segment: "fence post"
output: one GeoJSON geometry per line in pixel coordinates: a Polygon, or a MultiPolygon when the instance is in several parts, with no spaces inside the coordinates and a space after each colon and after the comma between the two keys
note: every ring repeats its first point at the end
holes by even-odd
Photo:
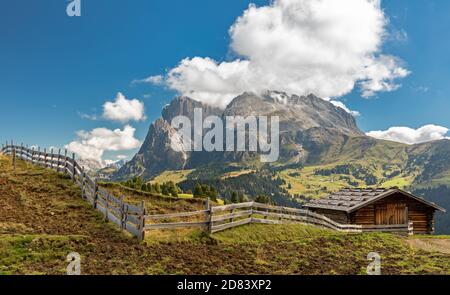
{"type": "Polygon", "coordinates": [[[75,153],[72,153],[72,179],[75,183],[75,170],[76,172],[75,167],[75,153]]]}
{"type": "Polygon", "coordinates": [[[38,155],[37,165],[40,166],[41,166],[41,155],[40,148],[38,145],[38,151],[37,155],[38,155]]]}
{"type": "Polygon", "coordinates": [[[124,197],[122,195],[120,199],[121,203],[120,209],[121,211],[121,230],[127,229],[126,228],[126,224],[128,212],[128,207],[125,203],[124,201],[124,197]]]}
{"type": "Polygon", "coordinates": [[[63,172],[66,173],[67,173],[67,149],[65,149],[64,152],[64,168],[63,172]]]}
{"type": "Polygon", "coordinates": [[[47,165],[47,151],[45,147],[44,149],[44,166],[46,169],[47,165]]]}
{"type": "Polygon", "coordinates": [[[413,222],[409,222],[408,225],[408,235],[411,236],[415,233],[414,232],[413,222]]]}
{"type": "Polygon", "coordinates": [[[17,149],[13,148],[12,154],[13,168],[13,172],[15,176],[16,170],[16,150],[17,149]]]}
{"type": "Polygon", "coordinates": [[[81,175],[82,179],[81,180],[81,184],[82,198],[85,199],[85,174],[84,167],[82,167],[81,175]]]}
{"type": "Polygon", "coordinates": [[[56,171],[59,172],[60,172],[60,166],[61,154],[61,150],[59,147],[58,152],[57,164],[56,171]]]}
{"type": "Polygon", "coordinates": [[[205,204],[205,211],[206,209],[205,217],[207,233],[210,234],[211,234],[212,228],[212,213],[210,201],[210,198],[207,198],[205,204]]]}
{"type": "Polygon", "coordinates": [[[34,166],[34,159],[35,153],[35,149],[31,149],[31,156],[32,154],[31,158],[31,162],[34,166]]]}
{"type": "Polygon", "coordinates": [[[28,157],[30,156],[28,155],[30,151],[29,152],[28,144],[26,144],[25,148],[27,160],[27,162],[29,162],[28,157]]]}
{"type": "Polygon", "coordinates": [[[50,169],[53,169],[53,164],[54,156],[53,154],[54,150],[52,147],[50,150],[50,169]]]}
{"type": "Polygon", "coordinates": [[[108,222],[109,220],[108,216],[109,206],[109,202],[110,198],[109,195],[109,191],[106,196],[105,212],[105,221],[108,222]]]}
{"type": "MultiPolygon", "coordinates": [[[[15,152],[15,149],[14,144],[12,139],[11,142],[11,148],[12,150],[10,151],[15,152]]],[[[11,153],[11,158],[13,155],[13,153],[11,153]]]]}
{"type": "Polygon", "coordinates": [[[97,208],[98,192],[98,181],[96,177],[94,180],[94,189],[93,204],[93,208],[95,209],[97,208]]]}
{"type": "Polygon", "coordinates": [[[141,209],[140,219],[139,230],[140,234],[138,238],[140,240],[138,241],[143,241],[145,237],[145,218],[146,212],[145,205],[145,201],[141,201],[141,205],[142,211],[141,209]]]}

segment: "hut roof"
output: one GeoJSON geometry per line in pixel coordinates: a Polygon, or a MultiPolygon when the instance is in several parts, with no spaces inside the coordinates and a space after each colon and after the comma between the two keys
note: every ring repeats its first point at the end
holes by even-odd
{"type": "Polygon", "coordinates": [[[440,211],[445,212],[446,210],[432,202],[427,201],[421,197],[415,196],[410,193],[397,188],[346,188],[325,197],[311,201],[303,207],[311,208],[326,209],[340,211],[345,211],[346,213],[350,213],[372,203],[396,193],[398,193],[414,199],[428,206],[440,211]]]}

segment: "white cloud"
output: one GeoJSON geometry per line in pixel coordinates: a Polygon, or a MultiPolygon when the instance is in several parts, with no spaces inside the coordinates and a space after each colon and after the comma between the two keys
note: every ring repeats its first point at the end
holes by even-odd
{"type": "Polygon", "coordinates": [[[150,76],[146,78],[142,79],[134,80],[133,79],[132,84],[143,83],[148,83],[156,85],[160,85],[164,84],[164,77],[161,75],[157,75],[153,76],[150,76]]]}
{"type": "Polygon", "coordinates": [[[445,139],[449,129],[445,127],[434,125],[426,125],[417,129],[413,129],[408,127],[392,127],[387,130],[383,131],[372,131],[365,134],[378,139],[381,139],[409,144],[413,144],[426,142],[445,139]]]}
{"type": "Polygon", "coordinates": [[[412,89],[416,92],[426,93],[430,90],[429,87],[425,86],[419,86],[412,89]]]}
{"type": "Polygon", "coordinates": [[[103,106],[103,118],[110,120],[123,122],[133,121],[131,120],[140,121],[146,119],[144,112],[144,103],[136,99],[127,100],[123,94],[119,92],[116,97],[115,102],[106,102],[103,106]]]}
{"type": "MultiPolygon", "coordinates": [[[[300,95],[313,93],[321,97],[339,97],[349,93],[359,84],[364,97],[372,96],[381,91],[392,91],[400,87],[395,81],[408,75],[409,71],[401,66],[398,58],[381,53],[381,47],[388,34],[386,29],[388,20],[383,11],[379,0],[276,0],[268,6],[258,7],[251,5],[236,21],[230,29],[231,49],[241,58],[227,62],[219,62],[207,57],[197,57],[184,59],[164,77],[165,84],[170,88],[204,102],[224,107],[234,97],[245,91],[262,92],[266,90],[277,90],[300,95]]],[[[147,82],[157,84],[162,82],[161,76],[152,76],[147,82]]]]}
{"type": "Polygon", "coordinates": [[[88,132],[83,130],[77,132],[78,138],[65,146],[69,151],[77,154],[82,160],[93,161],[103,167],[105,163],[102,158],[105,151],[118,151],[129,150],[137,148],[140,146],[140,141],[134,137],[135,132],[135,128],[128,125],[122,130],[118,129],[112,130],[105,128],[97,128],[88,132]]]}
{"type": "Polygon", "coordinates": [[[78,112],[78,114],[82,119],[86,119],[94,121],[98,120],[98,116],[94,114],[88,114],[80,112],[78,112]]]}

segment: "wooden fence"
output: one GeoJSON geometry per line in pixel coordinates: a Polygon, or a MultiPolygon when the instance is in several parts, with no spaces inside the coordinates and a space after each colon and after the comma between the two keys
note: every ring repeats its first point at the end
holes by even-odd
{"type": "Polygon", "coordinates": [[[272,224],[301,223],[314,225],[342,232],[360,233],[363,232],[386,232],[405,233],[412,234],[412,224],[396,225],[369,225],[371,226],[348,224],[341,224],[334,221],[327,217],[307,210],[287,207],[276,206],[254,202],[235,204],[216,207],[212,207],[211,228],[212,233],[249,223],[272,224]]]}
{"type": "Polygon", "coordinates": [[[42,151],[26,147],[15,145],[11,142],[10,144],[2,145],[0,152],[32,163],[32,164],[52,169],[70,176],[72,180],[80,186],[81,190],[81,197],[88,202],[105,216],[105,220],[110,221],[116,224],[123,230],[127,231],[138,238],[139,240],[143,240],[145,233],[144,225],[145,223],[144,217],[146,213],[144,201],[137,205],[135,205],[125,202],[123,197],[118,198],[98,186],[97,180],[89,176],[81,165],[79,165],[75,159],[75,153],[69,157],[66,149],[62,155],[59,149],[57,154],[52,150],[48,151],[45,149],[42,151]]]}
{"type": "Polygon", "coordinates": [[[67,174],[80,186],[82,192],[81,196],[96,209],[104,214],[105,218],[142,240],[146,231],[158,229],[170,229],[199,227],[203,228],[209,233],[216,233],[231,228],[251,223],[268,224],[303,223],[322,227],[342,232],[360,233],[365,232],[381,232],[404,233],[412,235],[413,231],[413,223],[397,225],[364,225],[340,224],[324,216],[307,210],[250,202],[212,207],[208,198],[205,202],[205,209],[199,211],[165,214],[147,215],[144,202],[139,205],[135,205],[125,202],[123,198],[116,198],[107,191],[99,187],[96,179],[92,179],[75,160],[75,154],[68,158],[66,150],[62,156],[60,149],[57,154],[50,152],[31,149],[22,145],[18,146],[6,143],[0,151],[5,154],[9,154],[38,165],[54,169],[67,174]],[[179,221],[187,218],[191,219],[188,221],[179,221]]]}
{"type": "Polygon", "coordinates": [[[200,211],[180,213],[156,215],[145,215],[145,230],[160,229],[171,229],[185,227],[204,227],[210,233],[214,233],[251,223],[270,224],[303,223],[322,227],[342,232],[356,233],[369,232],[380,232],[403,233],[412,234],[413,230],[412,223],[399,225],[373,225],[369,226],[348,224],[340,224],[323,215],[317,214],[307,210],[263,204],[255,202],[248,202],[221,206],[211,207],[208,200],[205,210],[200,211]],[[184,217],[191,217],[198,216],[201,220],[185,222],[167,222],[152,224],[148,224],[147,221],[154,220],[171,220],[184,217]]]}

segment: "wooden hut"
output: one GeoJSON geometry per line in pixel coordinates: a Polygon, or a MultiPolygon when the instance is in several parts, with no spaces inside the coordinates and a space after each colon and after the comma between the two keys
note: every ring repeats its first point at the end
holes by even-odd
{"type": "Polygon", "coordinates": [[[324,215],[339,223],[346,224],[366,225],[370,226],[375,225],[397,225],[413,223],[413,230],[414,234],[434,234],[434,212],[439,211],[446,212],[443,208],[422,198],[397,188],[377,188],[375,189],[344,189],[320,199],[314,200],[306,204],[305,207],[316,213],[324,215]]]}

